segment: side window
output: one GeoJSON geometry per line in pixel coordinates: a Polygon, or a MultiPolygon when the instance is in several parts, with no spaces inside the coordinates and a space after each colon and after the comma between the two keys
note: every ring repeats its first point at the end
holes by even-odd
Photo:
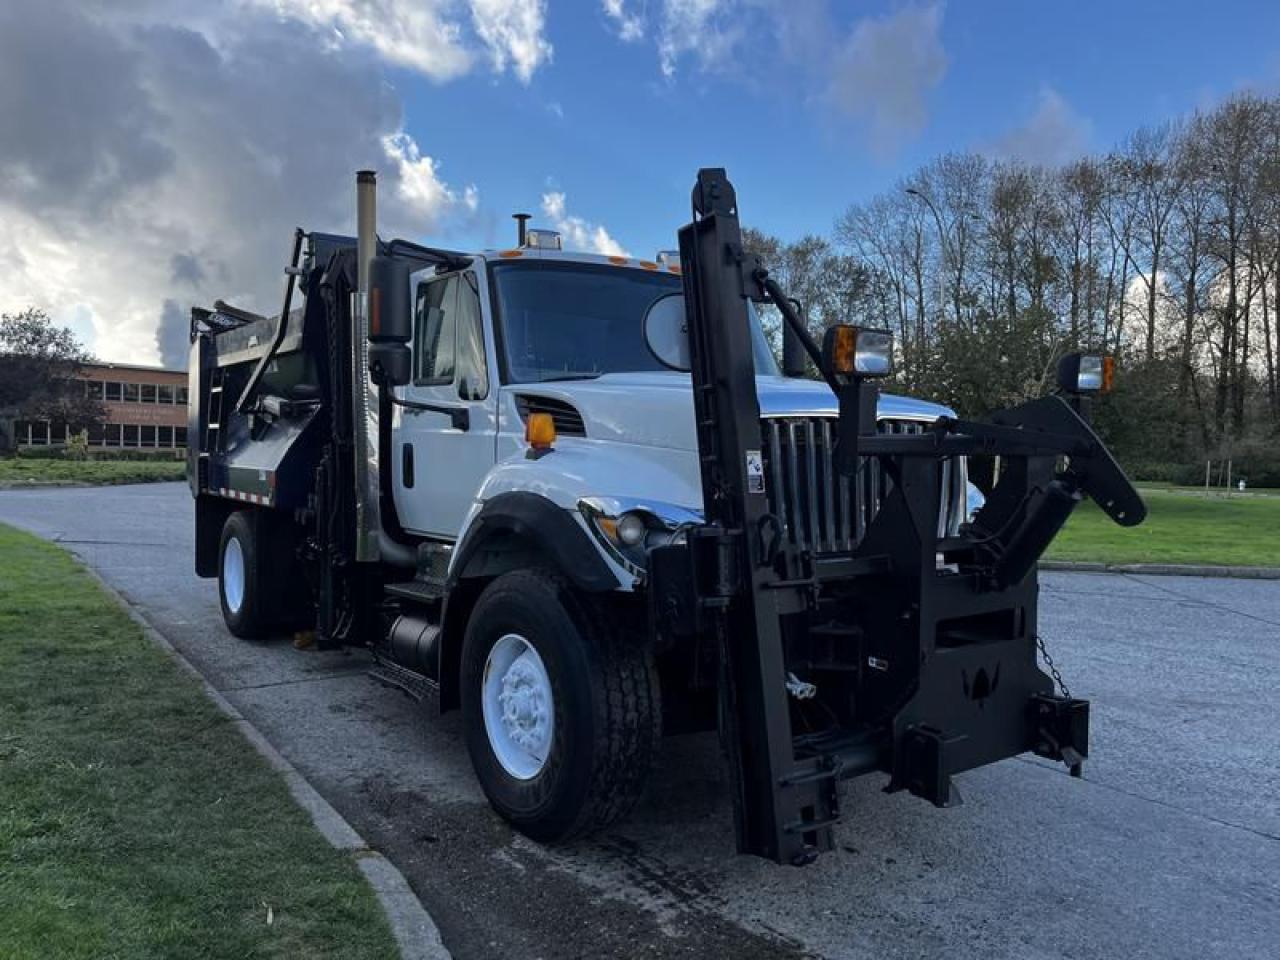
{"type": "Polygon", "coordinates": [[[453,383],[455,352],[458,277],[455,275],[419,284],[415,303],[415,338],[414,347],[415,369],[414,383],[421,385],[453,383]]]}
{"type": "Polygon", "coordinates": [[[488,382],[481,308],[478,292],[473,286],[474,274],[464,274],[458,284],[457,303],[457,381],[459,398],[466,400],[482,400],[488,395],[488,382]]]}

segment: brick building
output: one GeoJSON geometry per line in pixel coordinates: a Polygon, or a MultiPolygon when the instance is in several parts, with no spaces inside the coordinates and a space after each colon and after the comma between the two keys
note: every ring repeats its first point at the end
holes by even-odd
{"type": "MultiPolygon", "coordinates": [[[[95,363],[83,365],[81,374],[86,390],[103,402],[107,412],[104,422],[88,431],[90,446],[94,448],[122,448],[148,450],[184,449],[186,445],[188,377],[185,371],[138,365],[95,363]]],[[[66,425],[39,421],[16,421],[14,440],[19,447],[61,445],[67,441],[69,432],[66,425]]]]}

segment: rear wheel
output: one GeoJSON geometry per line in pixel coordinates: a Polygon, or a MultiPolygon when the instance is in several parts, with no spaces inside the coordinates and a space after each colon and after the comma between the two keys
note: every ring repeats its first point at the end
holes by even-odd
{"type": "Polygon", "coordinates": [[[249,639],[261,638],[266,632],[265,612],[260,581],[258,532],[256,519],[249,511],[237,511],[229,516],[224,524],[219,551],[219,596],[224,620],[231,633],[238,637],[249,639]]]}
{"type": "Polygon", "coordinates": [[[564,579],[549,571],[533,570],[508,573],[492,582],[478,600],[469,621],[463,647],[461,687],[466,740],[479,781],[494,809],[524,833],[543,841],[564,840],[603,827],[628,813],[643,791],[659,745],[661,717],[658,683],[651,650],[641,639],[610,620],[601,601],[577,594],[564,579]]]}

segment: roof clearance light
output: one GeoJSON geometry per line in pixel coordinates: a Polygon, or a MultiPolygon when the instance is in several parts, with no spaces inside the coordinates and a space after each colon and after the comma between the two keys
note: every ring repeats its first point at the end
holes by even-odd
{"type": "Polygon", "coordinates": [[[529,229],[526,234],[525,246],[532,249],[549,250],[562,250],[562,239],[561,234],[555,231],[543,229],[529,229]]]}
{"type": "Polygon", "coordinates": [[[552,449],[556,436],[554,421],[551,414],[544,412],[529,413],[526,423],[525,440],[534,451],[543,451],[552,449]]]}
{"type": "Polygon", "coordinates": [[[850,325],[837,325],[828,329],[824,338],[823,349],[824,366],[833,373],[866,377],[884,377],[892,373],[892,334],[887,330],[865,329],[850,325]]]}
{"type": "Polygon", "coordinates": [[[1115,376],[1115,360],[1112,356],[1071,353],[1061,358],[1058,365],[1058,384],[1063,391],[1070,394],[1087,393],[1107,393],[1113,388],[1115,376]]]}

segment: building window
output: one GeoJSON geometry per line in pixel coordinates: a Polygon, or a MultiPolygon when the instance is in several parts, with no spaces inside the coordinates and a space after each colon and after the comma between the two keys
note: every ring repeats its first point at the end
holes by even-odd
{"type": "Polygon", "coordinates": [[[145,447],[156,447],[156,427],[152,425],[144,425],[140,427],[140,446],[145,447]]]}
{"type": "Polygon", "coordinates": [[[176,403],[185,406],[188,404],[188,386],[176,386],[176,403]]]}
{"type": "Polygon", "coordinates": [[[137,447],[139,444],[139,429],[137,425],[127,424],[122,426],[123,436],[122,445],[126,447],[137,447]]]}
{"type": "Polygon", "coordinates": [[[124,402],[138,402],[140,390],[139,385],[135,383],[124,383],[124,402]]]}
{"type": "Polygon", "coordinates": [[[85,392],[87,398],[99,400],[104,399],[104,381],[85,381],[85,392]]]}
{"type": "Polygon", "coordinates": [[[187,444],[187,427],[174,427],[175,439],[175,446],[185,448],[187,444]]]}
{"type": "Polygon", "coordinates": [[[122,445],[122,428],[120,424],[116,423],[109,423],[105,425],[105,445],[111,447],[118,447],[122,445]]]}
{"type": "Polygon", "coordinates": [[[105,385],[105,399],[108,401],[121,402],[123,399],[123,393],[124,385],[119,382],[107,382],[105,385]]]}
{"type": "Polygon", "coordinates": [[[172,385],[159,385],[157,388],[157,402],[164,404],[172,404],[174,401],[174,389],[172,385]]]}
{"type": "Polygon", "coordinates": [[[174,444],[173,441],[173,427],[169,426],[161,426],[157,428],[157,445],[162,448],[172,448],[174,444]]]}
{"type": "Polygon", "coordinates": [[[141,402],[146,403],[157,403],[157,386],[154,384],[141,384],[141,402]]]}
{"type": "Polygon", "coordinates": [[[92,446],[104,446],[106,437],[105,425],[98,423],[88,425],[87,431],[88,435],[88,443],[92,446]]]}
{"type": "Polygon", "coordinates": [[[32,445],[48,445],[50,441],[50,424],[46,421],[34,421],[29,424],[29,443],[32,445]]]}

